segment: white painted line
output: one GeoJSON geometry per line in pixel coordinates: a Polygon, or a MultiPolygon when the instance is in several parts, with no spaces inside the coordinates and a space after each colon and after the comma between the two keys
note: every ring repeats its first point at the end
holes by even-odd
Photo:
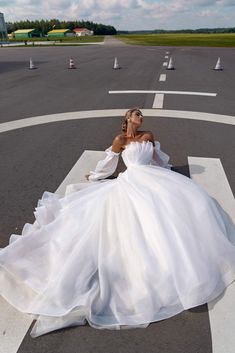
{"type": "Polygon", "coordinates": [[[163,65],[163,66],[167,66],[168,64],[168,62],[164,62],[163,65]]]}
{"type": "Polygon", "coordinates": [[[167,55],[166,54],[165,59],[168,59],[170,57],[167,55]]]}
{"type": "Polygon", "coordinates": [[[163,107],[164,98],[164,94],[156,94],[154,98],[153,104],[152,108],[158,109],[162,109],[163,107]]]}
{"type": "Polygon", "coordinates": [[[89,174],[90,171],[95,169],[97,162],[105,158],[106,154],[104,151],[93,151],[85,150],[74,166],[70,171],[64,180],[56,191],[56,193],[61,194],[59,195],[64,195],[66,190],[66,187],[71,184],[90,184],[90,183],[85,177],[85,175],[89,174]]]}
{"type": "MultiPolygon", "coordinates": [[[[83,111],[64,113],[39,116],[11,121],[0,124],[0,133],[28,127],[32,126],[36,126],[41,124],[54,123],[62,121],[67,121],[85,119],[93,118],[114,117],[119,117],[124,116],[128,108],[123,109],[109,109],[105,110],[83,111]]],[[[141,109],[144,116],[155,117],[175,118],[182,119],[205,121],[216,123],[228,124],[229,125],[235,125],[235,116],[223,115],[210,113],[196,112],[191,111],[169,110],[161,110],[161,111],[150,109],[141,109]]],[[[163,93],[163,91],[156,91],[159,93],[163,93]]]]}
{"type": "MultiPolygon", "coordinates": [[[[222,165],[220,159],[191,157],[188,157],[190,173],[193,180],[202,185],[202,186],[208,193],[211,196],[217,200],[223,208],[229,215],[235,224],[235,200],[222,165]]],[[[234,353],[235,341],[235,282],[233,282],[220,297],[208,304],[210,324],[212,340],[213,353],[234,353]]]]}
{"type": "Polygon", "coordinates": [[[155,94],[159,93],[177,95],[188,95],[205,96],[216,97],[217,95],[217,93],[200,92],[184,91],[171,91],[153,90],[118,90],[116,91],[109,91],[109,94],[155,94]]]}
{"type": "Polygon", "coordinates": [[[166,81],[166,74],[161,74],[159,80],[160,81],[166,81]]]}
{"type": "Polygon", "coordinates": [[[220,159],[212,158],[188,157],[190,172],[192,177],[196,182],[200,184],[207,190],[208,194],[214,198],[220,203],[227,213],[229,213],[235,223],[235,202],[233,194],[225,173],[222,165],[220,159]],[[219,182],[219,187],[217,186],[219,182]]]}
{"type": "Polygon", "coordinates": [[[16,353],[20,345],[32,322],[32,317],[26,314],[21,313],[9,304],[0,296],[0,314],[1,312],[0,319],[0,353],[16,353]]]}
{"type": "Polygon", "coordinates": [[[216,302],[216,300],[208,303],[210,326],[211,330],[213,353],[234,353],[235,343],[235,334],[234,336],[235,328],[235,317],[234,313],[235,303],[235,281],[226,289],[225,294],[220,296],[216,302]]]}
{"type": "MultiPolygon", "coordinates": [[[[219,159],[212,159],[192,157],[188,157],[191,177],[205,188],[210,195],[216,198],[235,221],[234,208],[234,199],[230,187],[219,159]],[[219,193],[218,191],[218,179],[220,183],[219,193]]],[[[210,308],[210,316],[214,350],[213,353],[234,353],[235,339],[233,334],[235,327],[235,319],[231,316],[232,310],[230,309],[235,307],[235,288],[230,286],[226,292],[226,296],[219,301],[215,306],[210,308]]],[[[0,353],[16,353],[20,345],[32,322],[31,317],[17,311],[0,297],[0,310],[1,314],[0,327],[0,353]]],[[[86,183],[84,175],[94,168],[98,160],[102,159],[106,153],[102,151],[88,151],[86,150],[79,159],[56,191],[56,193],[63,194],[67,185],[73,183],[86,183]]]]}
{"type": "MultiPolygon", "coordinates": [[[[33,321],[32,316],[22,313],[17,310],[6,301],[0,295],[0,353],[16,353],[18,350],[29,328],[33,321]]],[[[91,151],[85,150],[74,166],[55,192],[59,194],[64,196],[66,188],[69,184],[77,184],[76,186],[80,189],[89,185],[91,183],[86,180],[85,175],[89,174],[90,170],[94,170],[95,167],[98,161],[104,158],[107,154],[103,151],[91,151]]],[[[69,193],[73,191],[71,185],[71,190],[68,190],[69,193]]]]}
{"type": "Polygon", "coordinates": [[[46,115],[16,120],[8,122],[2,123],[0,125],[0,133],[2,132],[9,131],[30,126],[55,122],[60,121],[75,120],[79,119],[94,118],[98,118],[102,117],[119,116],[120,113],[125,114],[124,111],[128,111],[123,109],[122,110],[118,109],[116,110],[110,109],[106,110],[81,111],[75,112],[63,113],[46,115]]]}

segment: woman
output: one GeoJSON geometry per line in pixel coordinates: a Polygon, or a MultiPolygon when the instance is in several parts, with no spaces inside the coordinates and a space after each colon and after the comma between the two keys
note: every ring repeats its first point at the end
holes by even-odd
{"type": "Polygon", "coordinates": [[[170,169],[172,164],[168,164],[169,156],[160,150],[160,144],[158,141],[154,141],[153,133],[149,131],[138,131],[143,121],[143,116],[141,112],[138,108],[134,108],[127,111],[125,115],[125,119],[122,125],[122,129],[123,133],[116,136],[111,147],[106,150],[107,156],[104,161],[100,161],[97,165],[95,171],[91,171],[90,175],[86,175],[86,178],[91,181],[93,181],[107,177],[113,174],[117,166],[119,154],[125,149],[127,145],[134,141],[140,142],[147,141],[151,141],[155,148],[152,155],[151,164],[153,164],[170,169]]]}
{"type": "Polygon", "coordinates": [[[116,329],[131,327],[146,327],[149,323],[170,317],[182,311],[208,302],[217,297],[235,278],[235,228],[219,205],[200,187],[189,178],[170,170],[169,157],[161,151],[159,142],[155,141],[152,133],[147,131],[139,131],[143,118],[141,111],[135,108],[127,112],[122,133],[115,138],[111,147],[106,150],[106,158],[98,163],[95,170],[90,172],[88,187],[79,190],[62,197],[46,192],[40,200],[35,212],[36,222],[32,225],[26,224],[23,230],[23,236],[12,235],[9,246],[0,251],[0,294],[13,305],[23,312],[33,314],[38,318],[37,323],[30,335],[34,337],[62,327],[84,324],[87,320],[92,327],[116,329]],[[103,180],[113,173],[117,165],[120,152],[127,167],[126,171],[119,174],[116,179],[103,180]]]}

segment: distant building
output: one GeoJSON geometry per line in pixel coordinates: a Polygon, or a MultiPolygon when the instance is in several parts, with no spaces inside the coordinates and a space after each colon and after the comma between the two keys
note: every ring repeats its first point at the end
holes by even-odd
{"type": "Polygon", "coordinates": [[[7,34],[7,30],[5,22],[3,13],[0,13],[0,41],[5,40],[9,39],[8,38],[7,34]]]}
{"type": "Polygon", "coordinates": [[[72,32],[70,29],[54,29],[56,30],[49,31],[47,34],[47,35],[49,38],[60,37],[69,37],[74,36],[73,30],[72,32]]]}
{"type": "Polygon", "coordinates": [[[15,39],[23,39],[23,40],[35,37],[41,37],[41,32],[39,30],[35,29],[21,29],[14,31],[13,35],[15,39]]]}
{"type": "Polygon", "coordinates": [[[89,35],[90,36],[94,34],[95,33],[91,30],[86,29],[88,28],[76,28],[72,31],[77,35],[75,36],[85,36],[89,35]]]}

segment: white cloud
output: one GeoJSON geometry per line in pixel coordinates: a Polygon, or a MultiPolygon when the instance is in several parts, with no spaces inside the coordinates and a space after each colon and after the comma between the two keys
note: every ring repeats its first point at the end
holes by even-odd
{"type": "Polygon", "coordinates": [[[234,6],[235,5],[235,1],[233,0],[217,0],[217,4],[218,4],[222,6],[234,6]]]}
{"type": "Polygon", "coordinates": [[[217,11],[216,11],[212,9],[208,9],[200,11],[200,15],[203,17],[210,17],[214,16],[213,17],[218,15],[217,11]]]}
{"type": "Polygon", "coordinates": [[[0,0],[1,11],[5,14],[6,21],[12,21],[30,19],[43,19],[57,18],[61,20],[86,20],[113,25],[118,29],[146,29],[163,28],[167,29],[190,28],[221,26],[234,26],[235,20],[235,13],[231,9],[235,4],[235,0],[142,0],[44,0],[40,1],[36,0],[11,0],[13,1],[0,0]]]}
{"type": "Polygon", "coordinates": [[[216,1],[214,0],[191,0],[191,4],[198,6],[208,6],[215,5],[216,3],[216,1]]]}

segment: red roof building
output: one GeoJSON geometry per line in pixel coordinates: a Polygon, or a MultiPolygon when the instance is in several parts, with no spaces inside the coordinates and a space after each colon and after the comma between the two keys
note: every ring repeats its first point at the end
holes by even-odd
{"type": "Polygon", "coordinates": [[[76,28],[72,31],[77,35],[75,36],[80,36],[93,35],[94,33],[93,31],[89,30],[86,28],[76,28]]]}

